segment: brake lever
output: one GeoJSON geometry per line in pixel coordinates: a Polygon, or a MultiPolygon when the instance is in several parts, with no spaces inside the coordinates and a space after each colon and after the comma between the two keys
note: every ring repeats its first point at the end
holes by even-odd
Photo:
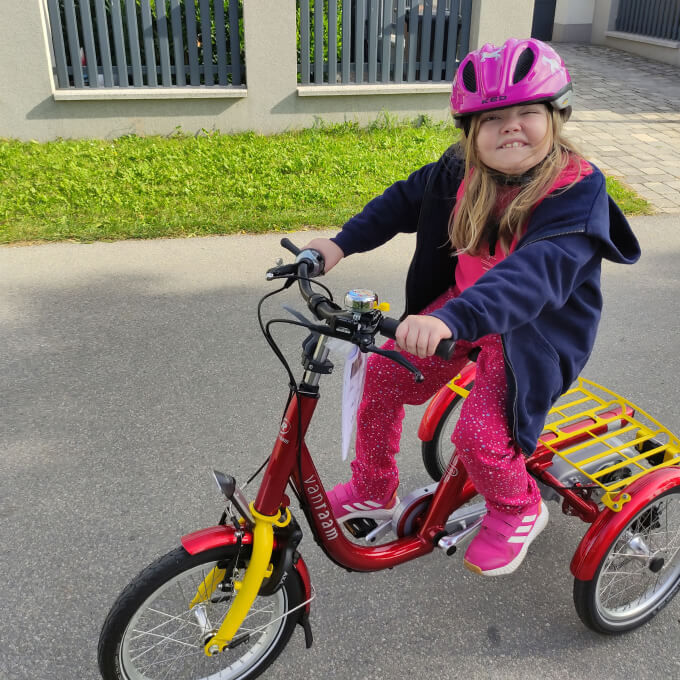
{"type": "Polygon", "coordinates": [[[381,355],[397,363],[409,371],[414,374],[414,380],[419,383],[424,381],[424,377],[420,370],[412,364],[399,352],[392,350],[384,350],[377,347],[374,344],[365,348],[364,351],[372,352],[381,355]]]}
{"type": "Polygon", "coordinates": [[[281,278],[293,276],[297,273],[297,264],[279,264],[274,267],[267,270],[266,275],[266,280],[270,281],[276,278],[281,278]]]}

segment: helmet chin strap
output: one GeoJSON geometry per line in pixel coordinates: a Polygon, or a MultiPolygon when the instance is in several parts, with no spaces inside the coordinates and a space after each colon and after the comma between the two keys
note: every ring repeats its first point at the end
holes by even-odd
{"type": "Polygon", "coordinates": [[[488,172],[497,184],[507,186],[522,186],[527,184],[532,180],[534,173],[533,174],[534,167],[528,171],[520,175],[509,175],[492,170],[488,172]]]}
{"type": "Polygon", "coordinates": [[[505,186],[522,186],[528,184],[534,177],[539,168],[544,164],[545,158],[537,164],[525,172],[519,175],[509,175],[495,170],[491,168],[487,168],[490,176],[492,177],[497,184],[505,186]]]}

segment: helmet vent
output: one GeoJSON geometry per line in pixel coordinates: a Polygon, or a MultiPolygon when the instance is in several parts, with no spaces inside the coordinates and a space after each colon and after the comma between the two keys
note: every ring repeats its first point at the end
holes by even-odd
{"type": "Polygon", "coordinates": [[[513,78],[513,84],[517,83],[527,76],[536,59],[534,52],[530,48],[526,48],[520,55],[518,59],[513,78]]]}
{"type": "Polygon", "coordinates": [[[475,93],[477,90],[477,83],[475,69],[472,61],[468,61],[463,70],[462,77],[465,88],[470,92],[475,93]]]}

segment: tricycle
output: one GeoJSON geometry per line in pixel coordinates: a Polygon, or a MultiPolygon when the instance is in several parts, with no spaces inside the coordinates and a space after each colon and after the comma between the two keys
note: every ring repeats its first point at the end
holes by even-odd
{"type": "MultiPolygon", "coordinates": [[[[399,321],[386,316],[371,291],[351,290],[339,306],[325,286],[315,292],[312,279],[323,272],[323,259],[315,250],[300,251],[286,238],[281,244],[296,255],[295,263],[279,264],[266,272],[269,280],[283,280],[283,286],[262,298],[257,310],[263,334],[289,373],[290,392],[270,456],[252,503],[233,477],[217,471],[213,474],[226,503],[219,522],[182,537],[180,546],[155,561],[130,582],[111,608],[101,631],[98,654],[99,666],[103,678],[134,680],[165,678],[244,680],[260,676],[283,650],[298,624],[303,630],[308,648],[312,643],[310,614],[314,593],[310,574],[299,548],[303,533],[291,509],[290,488],[318,544],[329,559],[347,570],[366,572],[391,568],[438,550],[450,556],[478,529],[486,510],[449,440],[456,416],[475,379],[474,355],[465,369],[431,399],[420,425],[424,465],[434,481],[403,496],[393,509],[360,511],[339,521],[333,514],[305,437],[319,400],[321,378],[332,371],[329,339],[336,338],[357,346],[360,351],[381,353],[423,379],[406,355],[376,346],[377,334],[393,338],[399,321]],[[302,352],[303,374],[297,381],[270,332],[271,324],[285,322],[306,329],[302,352]],[[262,301],[296,284],[314,320],[297,313],[293,319],[262,320],[262,301]]],[[[526,459],[527,468],[537,481],[545,500],[559,502],[564,513],[581,519],[589,526],[571,561],[575,610],[585,625],[602,634],[622,633],[644,624],[672,599],[680,587],[680,440],[659,423],[620,395],[580,377],[553,407],[534,453],[526,459]]],[[[442,357],[451,354],[452,341],[443,341],[437,351],[442,357]]]]}

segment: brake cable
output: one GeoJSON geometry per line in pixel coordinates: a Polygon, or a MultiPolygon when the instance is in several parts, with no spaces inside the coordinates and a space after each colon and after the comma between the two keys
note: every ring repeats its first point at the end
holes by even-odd
{"type": "MultiPolygon", "coordinates": [[[[314,325],[295,322],[289,319],[272,319],[265,324],[262,317],[262,306],[267,299],[282,292],[290,287],[295,281],[306,280],[312,285],[317,285],[327,293],[330,301],[333,301],[333,295],[328,287],[316,280],[312,280],[307,277],[301,277],[295,274],[289,274],[281,287],[263,296],[259,301],[257,307],[257,318],[262,333],[270,347],[285,369],[289,378],[289,394],[283,412],[282,421],[294,395],[299,397],[299,393],[295,379],[289,364],[272,335],[269,327],[274,323],[283,323],[312,329],[314,325]]],[[[302,478],[301,462],[302,440],[301,434],[302,424],[301,413],[298,408],[298,449],[297,453],[298,471],[301,480],[302,478]]],[[[245,483],[243,488],[247,487],[262,471],[272,456],[267,456],[263,462],[245,483]]],[[[304,504],[294,487],[290,485],[301,506],[304,504]]]]}

